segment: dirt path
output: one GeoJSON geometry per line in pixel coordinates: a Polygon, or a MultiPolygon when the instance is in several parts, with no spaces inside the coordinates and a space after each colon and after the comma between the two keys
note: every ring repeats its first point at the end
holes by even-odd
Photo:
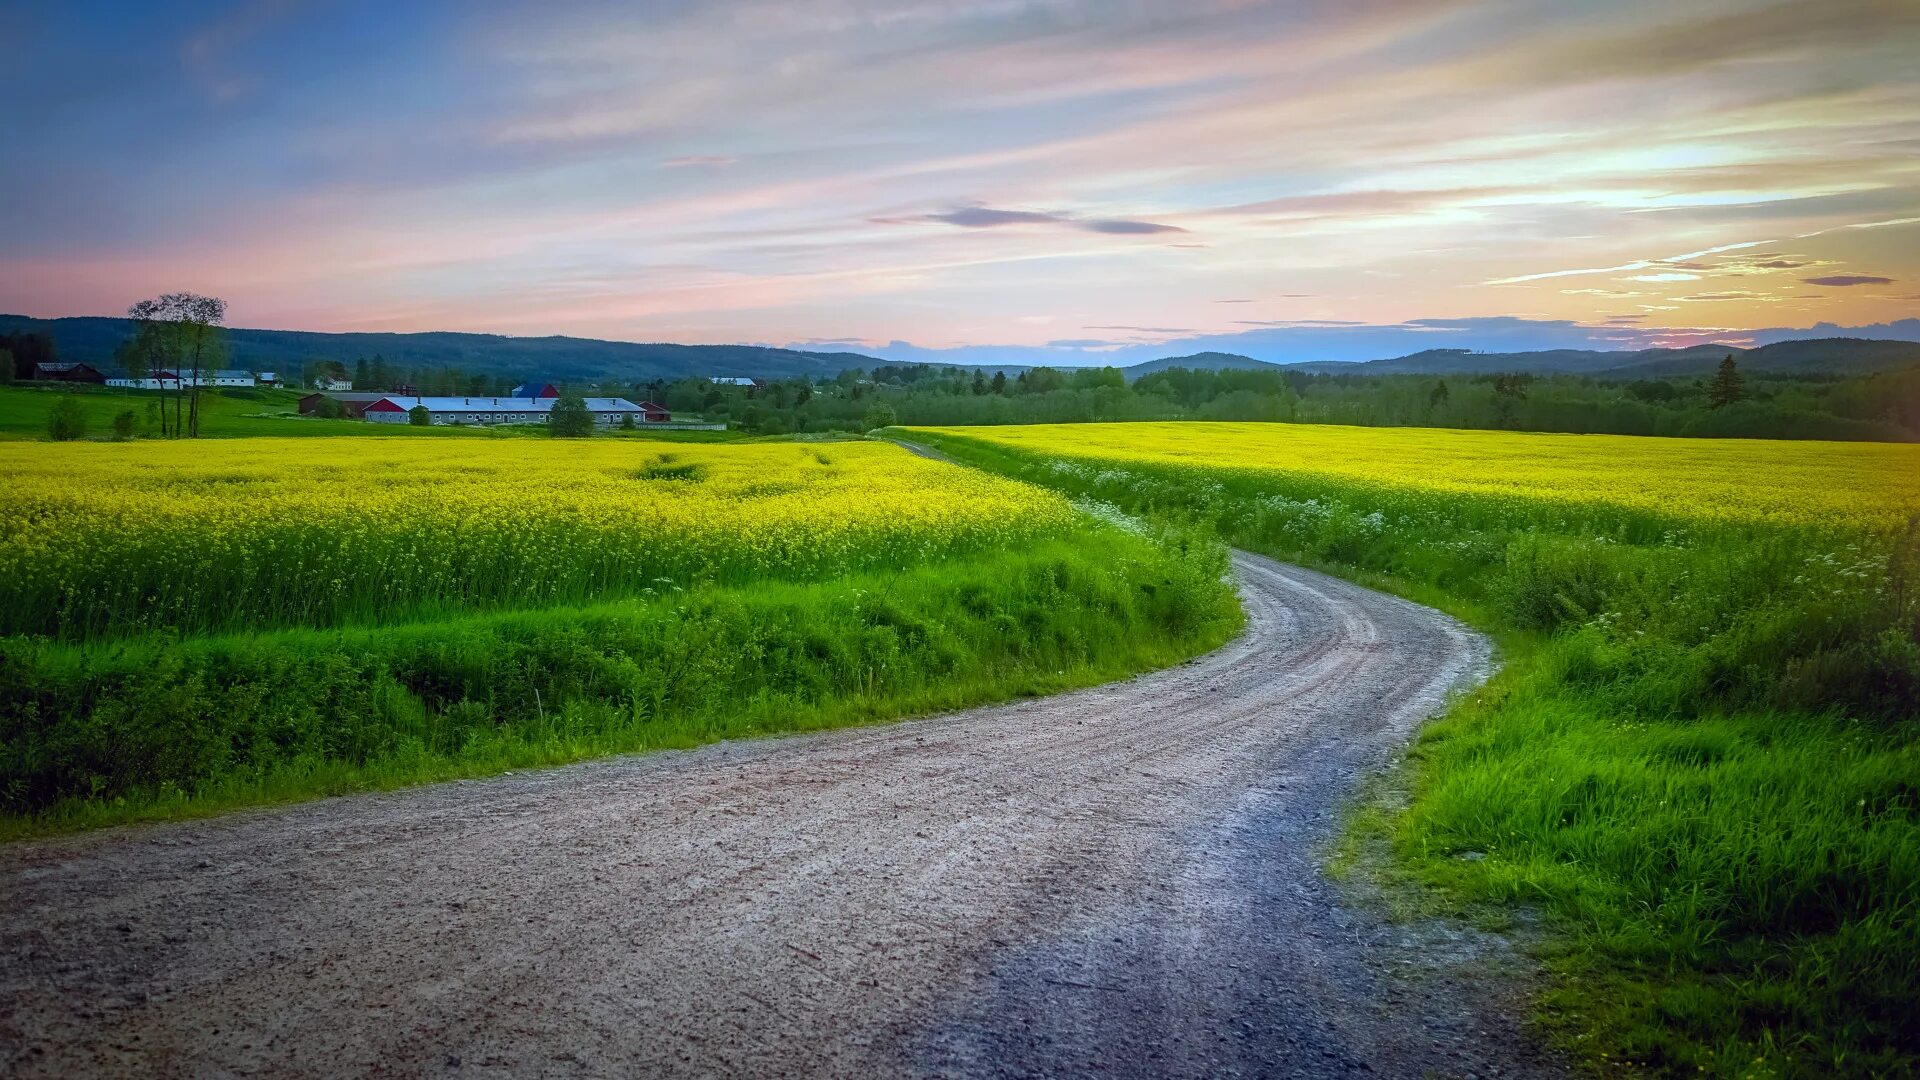
{"type": "Polygon", "coordinates": [[[1360,774],[1383,763],[1450,691],[1484,675],[1486,641],[1434,611],[1253,555],[1236,557],[1251,623],[1235,644],[1177,669],[1087,691],[886,727],[724,745],[168,825],[0,847],[0,1071],[10,1075],[948,1075],[1424,1075],[1528,1069],[1505,1005],[1444,965],[1410,977],[1400,965],[1498,946],[1382,927],[1341,907],[1318,871],[1317,852],[1360,774]]]}

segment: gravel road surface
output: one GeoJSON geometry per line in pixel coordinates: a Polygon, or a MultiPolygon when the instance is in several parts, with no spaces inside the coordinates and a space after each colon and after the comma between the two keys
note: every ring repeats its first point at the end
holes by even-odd
{"type": "Polygon", "coordinates": [[[877,728],[741,742],[164,825],[0,846],[0,1073],[15,1076],[669,1075],[1152,1076],[1518,1075],[1549,1070],[1526,1046],[1496,978],[1504,944],[1443,927],[1390,926],[1344,905],[1318,868],[1344,799],[1456,690],[1485,676],[1488,643],[1436,611],[1244,553],[1235,560],[1251,624],[1235,643],[1184,666],[1095,689],[877,728]]]}

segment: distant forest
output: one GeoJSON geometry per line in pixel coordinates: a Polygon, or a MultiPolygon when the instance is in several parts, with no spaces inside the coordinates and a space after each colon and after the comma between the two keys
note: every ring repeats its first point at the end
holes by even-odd
{"type": "Polygon", "coordinates": [[[1713,374],[1700,377],[1607,380],[1584,376],[1513,374],[1447,376],[1324,374],[1297,371],[1162,369],[1128,383],[1120,369],[1033,369],[1012,377],[926,366],[891,367],[847,372],[832,380],[789,380],[750,390],[689,380],[634,388],[678,412],[698,412],[761,433],[865,429],[889,424],[961,425],[1193,419],[1472,428],[1665,436],[1892,441],[1920,441],[1920,367],[1863,376],[1745,374],[1735,360],[1725,360],[1713,374]]]}

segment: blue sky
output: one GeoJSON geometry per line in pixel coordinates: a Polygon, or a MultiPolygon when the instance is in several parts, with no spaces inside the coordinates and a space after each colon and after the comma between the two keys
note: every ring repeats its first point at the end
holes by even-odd
{"type": "Polygon", "coordinates": [[[465,330],[696,342],[819,344],[903,357],[1096,363],[1216,348],[1276,359],[1361,358],[1427,348],[1631,347],[1800,336],[1817,325],[1878,336],[1920,336],[1920,5],[1904,0],[1625,2],[1095,2],[369,3],[3,4],[0,158],[0,309],[36,315],[110,314],[161,290],[192,289],[228,297],[235,324],[327,330],[465,330]]]}

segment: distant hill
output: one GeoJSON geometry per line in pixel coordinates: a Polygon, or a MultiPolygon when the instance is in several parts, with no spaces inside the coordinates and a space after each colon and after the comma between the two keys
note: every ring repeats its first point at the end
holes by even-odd
{"type": "MultiPolygon", "coordinates": [[[[395,333],[333,333],[253,329],[228,329],[229,366],[298,375],[311,359],[333,359],[351,365],[356,358],[379,355],[400,368],[454,368],[471,373],[566,382],[639,382],[695,375],[770,378],[831,376],[845,369],[907,364],[849,352],[818,352],[745,345],[696,345],[635,343],[560,336],[525,337],[453,332],[395,333]]],[[[1723,345],[1629,351],[1565,350],[1501,353],[1437,348],[1399,357],[1357,362],[1327,361],[1278,364],[1231,353],[1207,352],[1152,360],[1120,369],[1128,381],[1173,367],[1220,370],[1279,370],[1362,375],[1465,375],[1516,372],[1584,375],[1614,379],[1698,376],[1711,371],[1729,352],[1739,357],[1742,368],[1753,373],[1858,374],[1920,366],[1920,342],[1829,338],[1786,341],[1754,349],[1723,345]]],[[[86,317],[45,320],[0,314],[0,332],[42,332],[54,337],[61,359],[110,367],[116,347],[131,333],[127,319],[86,317]]],[[[1015,375],[1030,365],[960,365],[1015,375]]]]}
{"type": "MultiPolygon", "coordinates": [[[[825,353],[741,345],[646,344],[566,337],[526,337],[450,332],[400,333],[332,333],[234,328],[226,331],[230,367],[271,370],[298,377],[307,362],[317,359],[339,360],[351,366],[356,358],[380,355],[397,367],[454,368],[470,373],[547,379],[558,382],[638,381],[694,375],[772,378],[831,375],[847,368],[869,368],[889,362],[853,353],[825,353]]],[[[115,349],[131,333],[129,321],[117,318],[85,317],[44,320],[0,314],[0,333],[35,332],[51,334],[62,360],[86,362],[102,368],[112,364],[115,349]]]]}
{"type": "Polygon", "coordinates": [[[1126,380],[1131,382],[1145,375],[1177,367],[1193,369],[1226,370],[1282,370],[1284,366],[1236,354],[1217,352],[1204,352],[1184,356],[1164,358],[1145,362],[1120,369],[1126,380]]]}
{"type": "Polygon", "coordinates": [[[1726,355],[1734,355],[1743,369],[1751,373],[1776,373],[1857,375],[1920,366],[1920,342],[1833,338],[1789,341],[1752,349],[1723,345],[1629,351],[1573,350],[1491,353],[1446,349],[1427,350],[1401,357],[1360,362],[1321,361],[1284,365],[1285,369],[1318,373],[1373,375],[1406,374],[1465,375],[1516,372],[1583,375],[1613,379],[1687,377],[1710,373],[1726,355]]]}

